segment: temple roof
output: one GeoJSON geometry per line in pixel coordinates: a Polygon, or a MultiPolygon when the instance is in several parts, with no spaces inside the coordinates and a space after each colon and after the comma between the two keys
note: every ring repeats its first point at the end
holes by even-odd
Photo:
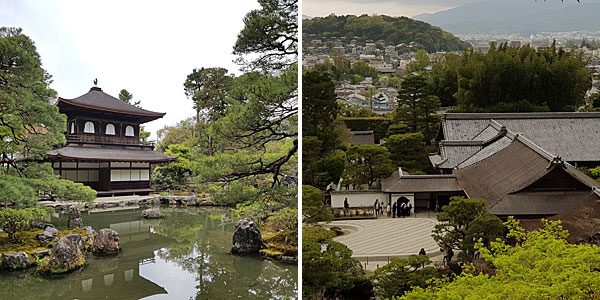
{"type": "Polygon", "coordinates": [[[121,100],[103,92],[99,87],[92,87],[88,93],[72,99],[59,98],[56,105],[62,108],[67,106],[71,106],[105,112],[137,116],[142,118],[143,122],[147,122],[161,117],[165,115],[164,113],[149,111],[127,103],[121,100]]]}
{"type": "MultiPolygon", "coordinates": [[[[504,113],[500,114],[490,113],[450,113],[443,116],[437,140],[446,142],[453,141],[455,146],[462,144],[469,147],[475,147],[475,145],[468,142],[492,140],[496,136],[500,135],[503,127],[515,134],[522,135],[545,150],[558,156],[569,162],[589,162],[600,161],[600,113],[551,112],[553,113],[504,113]]],[[[432,163],[438,163],[446,157],[432,157],[432,163]]],[[[452,161],[461,160],[448,157],[452,161]]],[[[445,146],[440,142],[440,148],[445,146]]]]}
{"type": "Polygon", "coordinates": [[[466,167],[454,170],[458,181],[466,194],[470,198],[482,198],[487,200],[490,210],[493,214],[512,215],[529,214],[546,215],[555,214],[577,205],[591,192],[593,188],[600,184],[582,173],[571,165],[565,163],[558,157],[546,151],[522,136],[516,135],[510,143],[500,150],[466,167]]]}
{"type": "Polygon", "coordinates": [[[99,161],[142,162],[160,163],[172,161],[177,159],[177,156],[172,156],[149,150],[145,150],[142,148],[104,147],[67,146],[47,152],[49,158],[52,158],[76,160],[99,161]]]}

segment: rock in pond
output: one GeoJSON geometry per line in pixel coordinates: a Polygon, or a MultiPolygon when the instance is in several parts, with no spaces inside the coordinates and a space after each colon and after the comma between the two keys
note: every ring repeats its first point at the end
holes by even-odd
{"type": "Polygon", "coordinates": [[[80,211],[77,207],[71,206],[68,211],[68,219],[67,228],[84,228],[83,223],[80,211]]]}
{"type": "Polygon", "coordinates": [[[46,227],[44,231],[38,234],[36,237],[40,242],[46,243],[51,241],[57,236],[59,232],[56,228],[52,227],[46,227]]]}
{"type": "Polygon", "coordinates": [[[14,270],[17,269],[22,269],[27,268],[33,265],[33,262],[25,252],[17,252],[15,253],[3,253],[1,262],[2,268],[14,270]]]}
{"type": "Polygon", "coordinates": [[[70,234],[60,238],[58,242],[54,244],[51,256],[47,259],[44,262],[40,268],[40,271],[46,273],[51,273],[55,274],[64,273],[80,268],[85,264],[85,260],[84,255],[81,249],[81,236],[74,234],[70,234]]]}
{"type": "Polygon", "coordinates": [[[94,254],[101,255],[112,255],[117,254],[120,250],[119,233],[111,229],[104,228],[99,231],[94,240],[92,250],[94,254]]]}
{"type": "Polygon", "coordinates": [[[97,235],[97,233],[91,226],[87,226],[85,228],[84,226],[85,236],[82,237],[83,246],[86,251],[88,251],[92,249],[94,240],[97,235]]]}
{"type": "Polygon", "coordinates": [[[142,218],[151,219],[158,219],[163,218],[163,216],[159,208],[149,208],[151,209],[146,209],[142,211],[141,216],[142,218]]]}
{"type": "Polygon", "coordinates": [[[258,254],[263,245],[261,234],[256,224],[249,219],[245,218],[238,221],[235,226],[235,231],[233,237],[233,242],[232,253],[245,254],[258,254]]]}

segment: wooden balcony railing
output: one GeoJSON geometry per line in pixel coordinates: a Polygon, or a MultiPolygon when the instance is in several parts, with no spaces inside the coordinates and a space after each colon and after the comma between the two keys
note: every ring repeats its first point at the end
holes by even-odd
{"type": "Polygon", "coordinates": [[[72,143],[85,143],[98,144],[121,145],[135,146],[146,147],[150,147],[154,148],[154,142],[150,142],[149,144],[145,145],[140,143],[138,137],[118,137],[102,135],[93,135],[67,135],[67,142],[72,143]]]}

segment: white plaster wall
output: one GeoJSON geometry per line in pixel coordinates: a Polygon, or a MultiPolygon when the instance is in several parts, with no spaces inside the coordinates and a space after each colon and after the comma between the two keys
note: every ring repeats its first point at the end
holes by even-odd
{"type": "Polygon", "coordinates": [[[381,202],[387,203],[388,199],[387,194],[381,193],[331,193],[331,206],[335,208],[344,208],[344,199],[348,197],[349,206],[352,207],[368,206],[372,206],[377,198],[381,202]]]}

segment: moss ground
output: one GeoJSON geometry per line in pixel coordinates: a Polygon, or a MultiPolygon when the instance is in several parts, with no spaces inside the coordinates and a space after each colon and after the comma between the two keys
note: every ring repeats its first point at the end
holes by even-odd
{"type": "Polygon", "coordinates": [[[260,228],[262,235],[263,241],[267,248],[260,251],[261,255],[277,259],[283,256],[290,256],[297,257],[298,253],[298,237],[296,232],[290,232],[282,231],[283,229],[272,224],[268,219],[260,228]]]}
{"type": "MultiPolygon", "coordinates": [[[[42,243],[35,237],[44,230],[40,229],[33,229],[26,231],[18,232],[16,235],[16,239],[8,239],[8,234],[0,231],[0,254],[2,253],[25,252],[29,254],[33,254],[37,250],[51,249],[55,242],[42,243]]],[[[79,227],[75,229],[68,229],[59,231],[58,238],[72,233],[76,233],[85,236],[85,231],[79,227]]]]}

